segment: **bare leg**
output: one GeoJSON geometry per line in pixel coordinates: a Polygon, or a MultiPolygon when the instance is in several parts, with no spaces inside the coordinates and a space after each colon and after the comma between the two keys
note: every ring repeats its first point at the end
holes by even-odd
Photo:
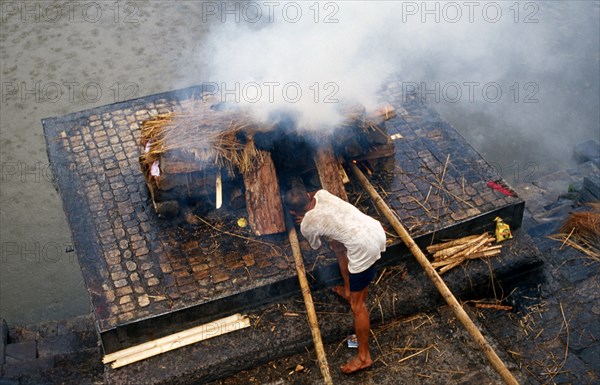
{"type": "Polygon", "coordinates": [[[334,252],[338,260],[339,269],[345,286],[337,286],[332,289],[333,291],[345,299],[350,302],[349,274],[348,265],[347,251],[344,245],[332,239],[329,243],[330,247],[334,252]]]}
{"type": "Polygon", "coordinates": [[[370,319],[368,310],[366,304],[366,300],[368,289],[368,287],[359,292],[350,292],[350,301],[354,317],[355,332],[358,340],[358,353],[356,357],[343,366],[341,368],[342,372],[349,374],[372,366],[373,362],[370,353],[369,345],[370,319]]]}

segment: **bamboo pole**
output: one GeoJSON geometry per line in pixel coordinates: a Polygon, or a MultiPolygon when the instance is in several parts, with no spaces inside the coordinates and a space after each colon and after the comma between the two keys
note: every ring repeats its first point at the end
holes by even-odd
{"type": "Polygon", "coordinates": [[[356,165],[351,163],[350,165],[359,182],[368,193],[378,208],[384,215],[423,268],[426,274],[435,285],[456,316],[483,351],[484,354],[493,367],[499,374],[505,383],[511,385],[518,385],[518,382],[495,352],[477,327],[473,322],[457,300],[421,250],[393,212],[373,187],[365,176],[356,165]]]}
{"type": "Polygon", "coordinates": [[[326,385],[334,385],[330,373],[319,328],[315,309],[307,279],[301,251],[296,230],[290,215],[286,212],[286,224],[288,228],[288,236],[295,261],[297,273],[307,312],[308,321],[310,327],[317,356],[318,363],[326,385]]]}
{"type": "Polygon", "coordinates": [[[117,368],[163,353],[185,346],[250,326],[250,320],[246,317],[238,313],[234,315],[202,325],[189,329],[164,337],[105,355],[103,359],[104,364],[113,362],[112,368],[117,368]]]}

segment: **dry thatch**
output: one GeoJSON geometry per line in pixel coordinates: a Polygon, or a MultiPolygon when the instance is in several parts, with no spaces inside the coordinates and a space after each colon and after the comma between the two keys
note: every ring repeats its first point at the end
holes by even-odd
{"type": "MultiPolygon", "coordinates": [[[[253,139],[254,133],[273,130],[273,126],[260,126],[253,122],[250,116],[239,109],[220,111],[217,100],[190,101],[181,111],[160,114],[143,122],[141,129],[141,144],[144,148],[141,160],[142,164],[149,166],[163,155],[177,153],[184,154],[185,161],[193,161],[199,164],[212,164],[220,168],[225,168],[232,177],[236,169],[243,174],[262,164],[262,153],[254,146],[253,139]]],[[[356,130],[369,134],[375,132],[387,141],[389,135],[378,125],[396,115],[392,106],[384,106],[367,115],[363,106],[352,106],[343,111],[344,119],[339,127],[342,132],[346,132],[347,139],[356,136],[356,130]]]]}
{"type": "Polygon", "coordinates": [[[600,202],[588,204],[592,210],[588,212],[578,212],[570,214],[558,233],[549,238],[563,242],[562,246],[567,245],[577,249],[596,261],[600,261],[600,202]]]}
{"type": "Polygon", "coordinates": [[[237,168],[242,174],[262,163],[262,155],[255,147],[252,139],[253,134],[260,128],[251,122],[249,117],[239,112],[222,112],[211,109],[211,104],[201,100],[190,109],[179,112],[172,112],[158,115],[142,123],[141,134],[141,143],[145,150],[140,161],[148,165],[160,158],[162,154],[175,151],[191,154],[195,161],[215,165],[220,168],[225,168],[231,176],[237,168]]]}

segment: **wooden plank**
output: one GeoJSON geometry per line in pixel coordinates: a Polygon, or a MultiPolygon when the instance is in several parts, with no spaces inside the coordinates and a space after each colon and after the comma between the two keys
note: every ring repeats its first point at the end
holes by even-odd
{"type": "Polygon", "coordinates": [[[395,150],[393,142],[381,146],[377,146],[371,149],[371,151],[354,158],[357,162],[365,161],[369,163],[371,169],[381,171],[393,172],[395,164],[395,150]]]}
{"type": "Polygon", "coordinates": [[[125,349],[105,355],[102,362],[106,364],[113,362],[112,367],[117,368],[169,351],[237,330],[250,326],[250,319],[240,314],[236,314],[231,316],[205,324],[164,337],[125,349]]]}
{"type": "Polygon", "coordinates": [[[266,235],[278,233],[286,231],[285,223],[279,185],[274,164],[269,152],[262,151],[263,164],[250,171],[243,174],[243,178],[246,191],[245,194],[248,217],[251,227],[256,235],[266,235]]]}
{"type": "Polygon", "coordinates": [[[348,197],[344,187],[340,170],[340,165],[338,160],[334,153],[332,146],[328,144],[319,147],[314,155],[314,159],[322,188],[348,202],[348,197]]]}

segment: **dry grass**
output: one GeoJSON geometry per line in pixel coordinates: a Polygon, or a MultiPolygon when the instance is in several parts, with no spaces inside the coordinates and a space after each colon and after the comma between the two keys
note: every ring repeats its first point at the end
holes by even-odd
{"type": "Polygon", "coordinates": [[[190,108],[180,112],[174,112],[158,115],[142,123],[141,131],[142,137],[141,144],[149,150],[142,155],[142,162],[149,164],[160,158],[163,154],[172,151],[178,151],[187,155],[195,161],[214,164],[219,167],[224,168],[233,176],[235,168],[244,173],[263,162],[261,153],[254,145],[252,138],[255,132],[259,130],[270,129],[253,124],[248,116],[240,112],[222,112],[211,109],[211,104],[205,101],[199,101],[190,108]]]}
{"type": "MultiPolygon", "coordinates": [[[[188,161],[215,165],[220,168],[225,168],[232,177],[237,169],[242,175],[263,163],[262,154],[254,145],[253,137],[256,132],[270,131],[274,129],[273,125],[258,125],[247,112],[240,109],[236,110],[220,111],[212,108],[218,104],[217,100],[204,99],[186,103],[182,110],[158,115],[143,122],[141,126],[141,145],[149,150],[142,153],[141,162],[149,166],[168,152],[179,152],[188,161]]],[[[378,131],[387,136],[380,126],[372,120],[377,116],[366,116],[363,106],[353,106],[342,111],[345,117],[339,128],[346,130],[353,128],[363,131],[378,131]]],[[[375,111],[386,115],[385,121],[395,115],[386,116],[393,111],[375,111]]]]}
{"type": "Polygon", "coordinates": [[[582,252],[590,258],[596,261],[600,261],[600,203],[593,203],[589,205],[592,209],[590,212],[583,212],[571,213],[561,228],[560,233],[550,236],[550,238],[562,242],[561,248],[566,245],[574,248],[582,252]]]}

